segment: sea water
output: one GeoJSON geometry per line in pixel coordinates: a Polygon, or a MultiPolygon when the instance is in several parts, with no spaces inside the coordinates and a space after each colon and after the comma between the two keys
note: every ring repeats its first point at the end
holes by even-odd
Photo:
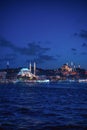
{"type": "Polygon", "coordinates": [[[87,126],[87,83],[48,83],[42,83],[40,84],[32,83],[20,84],[0,84],[0,130],[86,130],[87,126]]]}

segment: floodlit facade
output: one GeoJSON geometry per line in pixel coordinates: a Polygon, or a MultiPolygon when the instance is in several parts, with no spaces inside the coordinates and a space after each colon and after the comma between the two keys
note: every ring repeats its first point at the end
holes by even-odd
{"type": "Polygon", "coordinates": [[[70,67],[66,64],[65,63],[62,67],[62,71],[65,71],[72,72],[72,68],[70,67]]]}
{"type": "Polygon", "coordinates": [[[0,72],[0,79],[6,79],[6,76],[7,72],[0,72]]]}
{"type": "Polygon", "coordinates": [[[30,69],[26,68],[22,68],[18,74],[18,76],[25,77],[32,77],[30,78],[35,77],[35,75],[31,73],[30,69]]]}

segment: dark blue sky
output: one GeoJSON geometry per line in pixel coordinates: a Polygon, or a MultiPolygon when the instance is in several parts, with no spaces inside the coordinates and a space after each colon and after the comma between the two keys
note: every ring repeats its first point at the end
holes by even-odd
{"type": "Polygon", "coordinates": [[[31,60],[31,62],[36,61],[38,67],[47,68],[58,68],[63,64],[67,62],[70,63],[72,60],[76,65],[81,64],[82,68],[86,68],[87,70],[87,0],[2,0],[4,1],[0,1],[0,68],[4,68],[6,66],[6,62],[9,61],[10,63],[10,67],[24,66],[28,66],[28,64],[31,60]]]}

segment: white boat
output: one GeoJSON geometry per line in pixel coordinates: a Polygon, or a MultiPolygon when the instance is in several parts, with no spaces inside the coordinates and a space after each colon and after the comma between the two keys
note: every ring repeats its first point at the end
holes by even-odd
{"type": "Polygon", "coordinates": [[[79,79],[78,82],[81,83],[86,83],[87,81],[87,79],[79,79]]]}
{"type": "Polygon", "coordinates": [[[51,81],[49,79],[46,79],[42,80],[36,80],[37,83],[49,83],[51,81]]]}

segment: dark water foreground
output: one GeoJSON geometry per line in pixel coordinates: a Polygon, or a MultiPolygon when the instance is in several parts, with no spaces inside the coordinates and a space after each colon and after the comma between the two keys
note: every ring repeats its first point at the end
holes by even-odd
{"type": "Polygon", "coordinates": [[[62,84],[54,83],[56,84],[51,83],[49,84],[23,84],[8,84],[4,84],[0,85],[0,130],[87,130],[87,84],[80,84],[76,83],[70,84],[66,84],[60,83],[62,84]]]}

